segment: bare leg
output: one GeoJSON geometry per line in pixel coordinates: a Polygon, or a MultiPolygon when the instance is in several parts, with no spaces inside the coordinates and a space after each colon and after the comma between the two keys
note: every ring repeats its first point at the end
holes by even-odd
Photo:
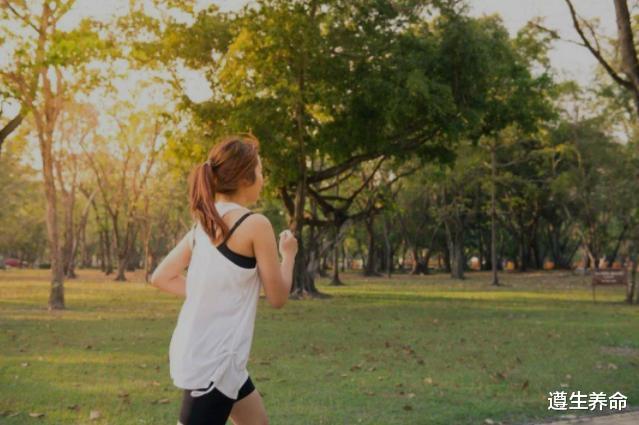
{"type": "Polygon", "coordinates": [[[268,425],[268,420],[263,400],[257,389],[247,396],[240,400],[234,403],[230,415],[230,417],[234,425],[268,425]]]}

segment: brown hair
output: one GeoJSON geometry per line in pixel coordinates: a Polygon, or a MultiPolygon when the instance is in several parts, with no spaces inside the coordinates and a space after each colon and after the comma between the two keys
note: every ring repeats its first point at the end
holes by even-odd
{"type": "Polygon", "coordinates": [[[189,196],[190,210],[193,217],[202,227],[213,243],[216,238],[216,231],[219,226],[225,239],[230,229],[222,219],[215,207],[215,193],[231,194],[239,190],[242,178],[252,184],[256,181],[255,169],[258,163],[259,141],[251,134],[237,134],[223,137],[210,151],[206,161],[196,166],[191,172],[189,178],[189,196]]]}

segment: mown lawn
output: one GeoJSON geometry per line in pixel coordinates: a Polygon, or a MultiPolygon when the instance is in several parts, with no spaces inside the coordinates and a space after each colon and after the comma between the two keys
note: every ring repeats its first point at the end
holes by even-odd
{"type": "MultiPolygon", "coordinates": [[[[623,287],[598,288],[596,305],[587,280],[565,273],[503,274],[504,287],[491,288],[488,273],[471,273],[465,282],[452,282],[446,275],[365,279],[352,272],[341,276],[348,286],[332,287],[325,278],[317,281],[320,291],[332,295],[330,299],[291,301],[281,310],[271,309],[264,299],[260,300],[249,371],[264,399],[272,425],[357,424],[480,424],[490,417],[495,423],[516,424],[565,413],[592,414],[592,410],[560,412],[548,411],[549,391],[624,393],[631,408],[639,405],[639,306],[625,305],[623,287]]],[[[129,273],[130,282],[117,283],[93,270],[79,270],[80,279],[65,282],[67,311],[47,312],[48,272],[36,270],[0,271],[0,424],[176,424],[181,392],[171,384],[168,368],[168,346],[182,300],[143,284],[140,273],[129,273]]]]}

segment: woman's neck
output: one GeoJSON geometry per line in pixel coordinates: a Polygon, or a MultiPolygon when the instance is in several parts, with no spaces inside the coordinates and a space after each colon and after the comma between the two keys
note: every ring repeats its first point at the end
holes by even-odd
{"type": "Polygon", "coordinates": [[[221,202],[234,203],[242,206],[246,208],[248,207],[249,203],[244,197],[236,195],[234,196],[229,196],[221,194],[220,195],[219,193],[215,195],[215,199],[217,202],[221,202]]]}

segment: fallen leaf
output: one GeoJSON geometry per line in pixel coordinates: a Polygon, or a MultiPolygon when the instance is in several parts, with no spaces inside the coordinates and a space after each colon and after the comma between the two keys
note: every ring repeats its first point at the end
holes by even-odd
{"type": "Polygon", "coordinates": [[[404,410],[409,411],[413,409],[412,406],[407,404],[408,405],[404,405],[403,408],[404,410]]]}
{"type": "Polygon", "coordinates": [[[170,403],[170,400],[165,398],[166,399],[162,399],[158,400],[158,404],[166,404],[170,403]]]}
{"type": "Polygon", "coordinates": [[[529,381],[527,379],[522,385],[521,389],[523,390],[528,388],[529,385],[529,381]]]}
{"type": "Polygon", "coordinates": [[[28,362],[25,362],[21,363],[21,366],[24,367],[28,367],[29,365],[29,363],[28,362]]]}
{"type": "Polygon", "coordinates": [[[67,408],[67,409],[71,410],[75,410],[75,411],[79,410],[79,406],[76,404],[72,405],[68,405],[67,408]]]}
{"type": "Polygon", "coordinates": [[[29,413],[30,418],[31,417],[38,418],[44,417],[46,415],[43,413],[42,413],[33,412],[29,413]]]}
{"type": "Polygon", "coordinates": [[[91,410],[90,412],[89,419],[92,420],[100,419],[101,415],[100,411],[96,410],[91,410]]]}

